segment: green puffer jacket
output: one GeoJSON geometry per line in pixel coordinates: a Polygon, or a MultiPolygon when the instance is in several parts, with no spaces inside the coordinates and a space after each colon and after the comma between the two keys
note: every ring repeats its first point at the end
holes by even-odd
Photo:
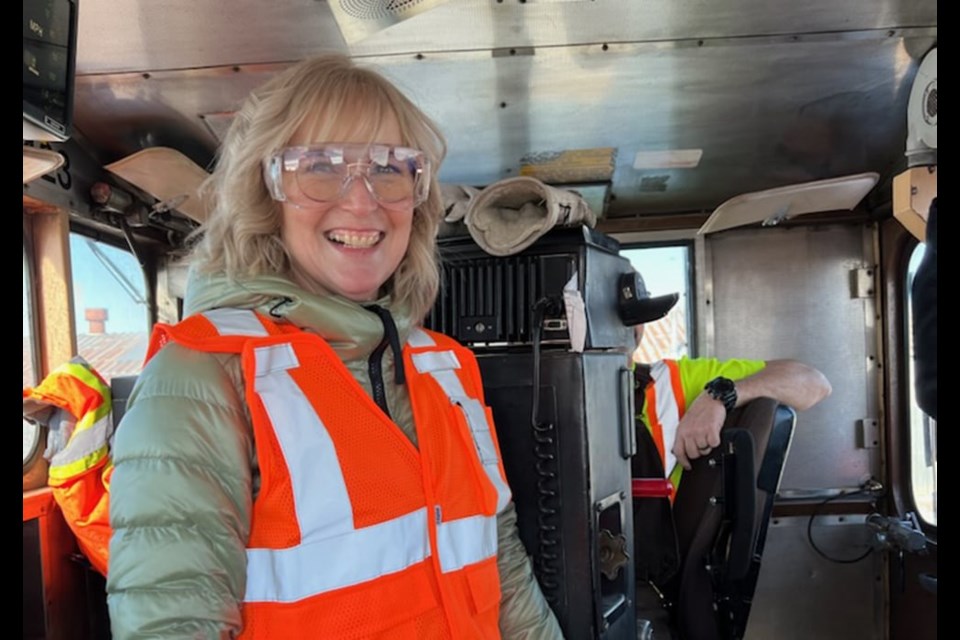
{"type": "MultiPolygon", "coordinates": [[[[115,438],[110,517],[113,532],[107,588],[113,638],[230,638],[241,632],[240,609],[246,582],[245,543],[248,539],[253,499],[258,490],[259,476],[249,413],[243,400],[244,389],[239,356],[198,352],[170,343],[150,361],[139,378],[115,438]]],[[[185,316],[220,307],[257,309],[325,337],[367,393],[371,392],[366,359],[383,338],[383,325],[377,315],[344,298],[311,295],[280,276],[263,277],[241,283],[193,274],[188,285],[185,316]]],[[[516,528],[516,514],[512,503],[499,518],[498,563],[502,585],[501,628],[504,638],[537,639],[562,638],[561,631],[537,585],[516,528]]],[[[382,365],[389,411],[403,432],[416,444],[407,387],[393,383],[393,352],[387,348],[382,365]]],[[[411,330],[411,320],[401,310],[391,309],[403,344],[411,330]]],[[[390,310],[389,298],[376,303],[390,310]]]]}

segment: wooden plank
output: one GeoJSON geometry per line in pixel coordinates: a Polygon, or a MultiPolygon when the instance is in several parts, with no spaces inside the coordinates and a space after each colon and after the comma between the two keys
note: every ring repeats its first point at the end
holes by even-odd
{"type": "Polygon", "coordinates": [[[936,166],[928,166],[910,168],[895,177],[893,183],[893,209],[894,217],[915,237],[921,242],[925,240],[927,216],[933,199],[937,197],[937,179],[936,166]]]}
{"type": "Polygon", "coordinates": [[[38,330],[40,357],[38,379],[41,379],[56,367],[72,358],[76,353],[75,323],[72,311],[73,305],[72,276],[69,245],[69,230],[68,213],[61,208],[54,213],[40,213],[32,215],[25,219],[31,226],[36,279],[38,330]]]}

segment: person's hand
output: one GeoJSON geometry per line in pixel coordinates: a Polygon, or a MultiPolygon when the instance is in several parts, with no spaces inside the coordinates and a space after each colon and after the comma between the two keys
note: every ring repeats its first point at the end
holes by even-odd
{"type": "Polygon", "coordinates": [[[691,461],[708,454],[714,448],[720,445],[720,432],[726,417],[726,410],[721,402],[704,393],[698,396],[690,406],[678,425],[677,436],[672,450],[678,461],[687,471],[691,468],[691,461]]]}

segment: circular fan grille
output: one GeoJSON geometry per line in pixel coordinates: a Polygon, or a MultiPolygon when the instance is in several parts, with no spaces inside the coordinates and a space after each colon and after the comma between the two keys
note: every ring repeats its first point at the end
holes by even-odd
{"type": "Polygon", "coordinates": [[[928,87],[925,98],[925,119],[929,122],[936,124],[937,120],[937,93],[936,80],[930,89],[928,87]]]}
{"type": "Polygon", "coordinates": [[[426,0],[390,0],[386,2],[379,0],[340,0],[340,5],[345,12],[352,17],[360,19],[377,19],[389,16],[398,16],[426,0]]]}
{"type": "MultiPolygon", "coordinates": [[[[914,78],[908,103],[907,117],[908,133],[906,155],[911,158],[937,150],[937,49],[932,49],[923,59],[914,78]]],[[[924,158],[921,162],[929,162],[931,158],[924,158]]],[[[935,163],[935,157],[931,160],[935,163]]]]}

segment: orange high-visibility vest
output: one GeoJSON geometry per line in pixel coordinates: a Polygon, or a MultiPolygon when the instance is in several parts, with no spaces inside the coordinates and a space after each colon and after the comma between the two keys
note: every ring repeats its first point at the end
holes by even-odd
{"type": "Polygon", "coordinates": [[[665,478],[670,479],[673,489],[670,498],[672,502],[676,494],[676,489],[679,485],[683,469],[677,462],[676,457],[672,450],[674,445],[680,420],[686,412],[685,399],[678,364],[673,360],[662,360],[651,365],[650,372],[651,380],[644,390],[645,399],[644,406],[648,418],[647,426],[657,447],[663,466],[665,478]]]}
{"type": "Polygon", "coordinates": [[[318,336],[282,325],[247,310],[219,309],[190,317],[175,326],[157,325],[148,358],[170,340],[199,351],[240,352],[261,477],[260,491],[254,502],[250,537],[247,547],[247,584],[243,607],[243,638],[498,638],[500,587],[497,565],[497,515],[510,500],[489,409],[484,405],[479,370],[473,355],[447,336],[415,329],[402,353],[416,428],[419,451],[360,386],[327,343],[318,336]]]}

